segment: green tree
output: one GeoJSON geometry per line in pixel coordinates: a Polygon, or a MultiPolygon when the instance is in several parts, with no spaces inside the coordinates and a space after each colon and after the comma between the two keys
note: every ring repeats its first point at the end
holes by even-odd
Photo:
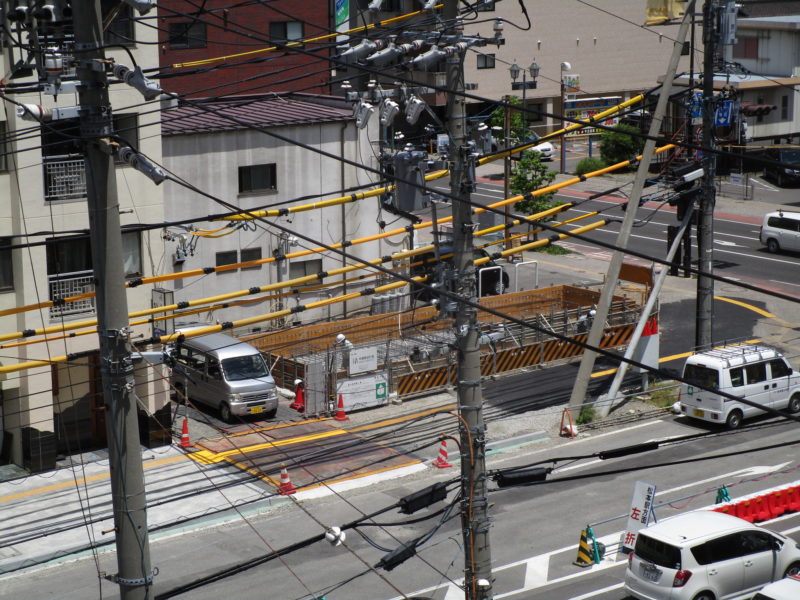
{"type": "Polygon", "coordinates": [[[632,133],[639,134],[639,129],[628,125],[621,124],[616,126],[613,130],[605,130],[602,135],[600,148],[601,156],[604,162],[609,165],[628,160],[641,153],[644,147],[645,139],[630,134],[632,133]]]}
{"type": "MultiPolygon", "coordinates": [[[[510,135],[511,143],[504,139],[504,122],[505,106],[499,106],[491,113],[490,123],[495,134],[495,138],[501,143],[505,143],[509,146],[527,138],[528,134],[525,124],[525,120],[521,111],[510,108],[510,135]],[[494,129],[496,127],[500,129],[494,129]]],[[[516,96],[510,96],[508,103],[512,105],[521,107],[522,101],[516,96]]]]}
{"type": "MultiPolygon", "coordinates": [[[[520,159],[512,169],[508,188],[515,194],[523,194],[551,184],[555,177],[555,172],[551,171],[542,163],[540,153],[532,150],[522,152],[520,159]]],[[[555,205],[552,199],[554,191],[540,196],[528,197],[516,203],[514,207],[516,211],[528,215],[543,211],[555,205]]]]}

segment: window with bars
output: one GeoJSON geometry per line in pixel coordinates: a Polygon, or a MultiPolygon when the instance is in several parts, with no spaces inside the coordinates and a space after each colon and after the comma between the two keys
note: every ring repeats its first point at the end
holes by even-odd
{"type": "MultiPolygon", "coordinates": [[[[241,262],[245,262],[249,261],[260,260],[262,257],[262,247],[254,247],[252,248],[246,248],[241,250],[241,262]]],[[[243,266],[242,270],[260,270],[263,266],[260,264],[252,266],[244,267],[243,266]]]]}
{"type": "Polygon", "coordinates": [[[0,240],[0,292],[7,291],[13,291],[14,286],[12,255],[12,251],[9,247],[12,243],[12,238],[4,238],[0,240]]]}
{"type": "Polygon", "coordinates": [[[302,22],[294,21],[274,21],[269,24],[269,37],[272,42],[279,44],[291,41],[298,41],[303,39],[304,35],[302,22]]]}

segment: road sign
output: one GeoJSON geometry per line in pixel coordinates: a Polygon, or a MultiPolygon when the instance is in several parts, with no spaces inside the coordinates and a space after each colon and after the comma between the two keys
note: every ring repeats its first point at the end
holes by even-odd
{"type": "Polygon", "coordinates": [[[720,104],[719,104],[715,112],[715,126],[722,127],[726,127],[731,125],[733,121],[733,110],[734,102],[731,100],[725,100],[720,104]]]}
{"type": "Polygon", "coordinates": [[[639,530],[647,526],[650,516],[653,511],[653,504],[655,500],[656,489],[655,485],[640,481],[636,481],[630,509],[628,515],[627,527],[622,539],[623,551],[627,553],[634,549],[637,534],[639,530]]]}

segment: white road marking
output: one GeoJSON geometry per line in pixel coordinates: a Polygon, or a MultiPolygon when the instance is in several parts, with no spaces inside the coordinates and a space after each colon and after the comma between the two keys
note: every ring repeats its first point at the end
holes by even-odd
{"type": "Polygon", "coordinates": [[[569,600],[587,600],[596,596],[597,595],[616,590],[621,589],[624,585],[623,583],[619,583],[613,585],[590,592],[579,596],[575,596],[568,599],[569,600]]]}
{"type": "Polygon", "coordinates": [[[528,559],[527,562],[523,587],[528,588],[536,587],[547,583],[547,578],[550,560],[550,556],[536,556],[528,559]]]}
{"type": "Polygon", "coordinates": [[[785,285],[797,286],[800,287],[800,284],[793,283],[781,281],[779,280],[769,280],[769,281],[785,285]]]}

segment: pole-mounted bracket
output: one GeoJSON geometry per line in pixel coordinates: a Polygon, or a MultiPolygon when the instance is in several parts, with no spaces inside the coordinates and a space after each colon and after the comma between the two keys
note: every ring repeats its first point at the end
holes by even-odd
{"type": "Polygon", "coordinates": [[[104,578],[112,582],[131,587],[135,586],[148,585],[152,583],[154,579],[159,573],[159,569],[155,566],[151,573],[145,577],[141,578],[124,578],[117,575],[105,575],[104,578]]]}

